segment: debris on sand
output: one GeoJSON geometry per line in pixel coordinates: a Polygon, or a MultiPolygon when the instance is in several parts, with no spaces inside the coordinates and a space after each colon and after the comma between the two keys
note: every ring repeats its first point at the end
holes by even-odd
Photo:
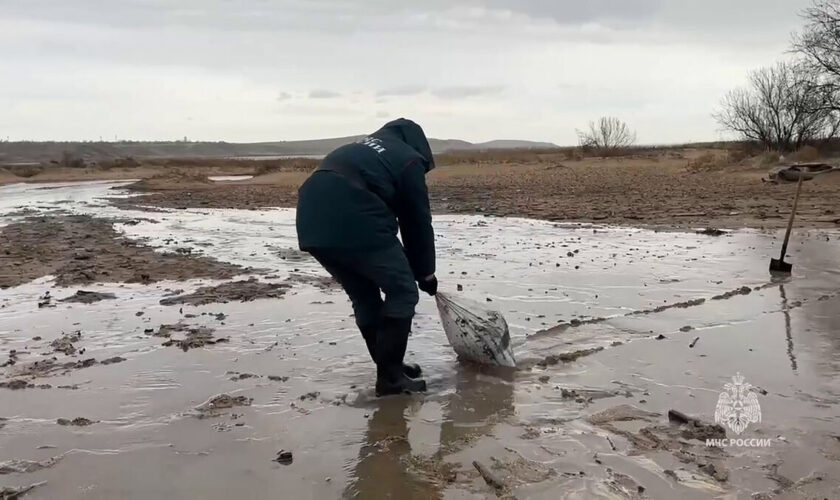
{"type": "Polygon", "coordinates": [[[690,348],[694,348],[698,341],[699,341],[700,337],[695,337],[691,343],[689,345],[690,348]]]}
{"type": "Polygon", "coordinates": [[[645,488],[637,483],[633,478],[628,475],[614,471],[610,468],[605,469],[609,476],[609,480],[605,482],[605,486],[610,490],[616,494],[618,498],[630,500],[641,500],[649,497],[644,494],[645,488]]]}
{"type": "Polygon", "coordinates": [[[267,378],[272,381],[286,382],[290,378],[287,376],[283,376],[269,375],[267,378]]]}
{"type": "Polygon", "coordinates": [[[125,361],[127,359],[119,356],[114,356],[116,357],[109,358],[101,361],[102,366],[103,365],[108,365],[118,363],[125,361]]]}
{"type": "Polygon", "coordinates": [[[487,484],[493,489],[498,491],[502,491],[505,489],[505,485],[503,481],[499,478],[485,466],[477,460],[472,462],[473,465],[487,484]]]}
{"type": "Polygon", "coordinates": [[[728,299],[735,296],[740,295],[746,295],[751,293],[752,289],[747,286],[743,286],[739,288],[719,295],[714,296],[711,300],[721,300],[728,299]]]}
{"type": "Polygon", "coordinates": [[[787,498],[811,498],[811,495],[806,495],[804,490],[807,485],[817,482],[823,481],[825,477],[823,473],[812,472],[805,476],[795,481],[782,475],[778,471],[780,463],[775,463],[765,467],[768,470],[767,477],[780,485],[768,493],[757,493],[752,496],[757,500],[769,500],[783,495],[787,498]]]}
{"type": "Polygon", "coordinates": [[[599,425],[613,422],[637,420],[652,422],[659,417],[659,414],[639,409],[630,405],[619,405],[589,416],[587,420],[594,425],[599,425]]]}
{"type": "Polygon", "coordinates": [[[321,392],[313,391],[300,396],[299,399],[301,401],[309,400],[310,401],[317,399],[320,395],[320,393],[321,392]]]}
{"type": "Polygon", "coordinates": [[[670,425],[655,425],[661,416],[656,413],[645,411],[629,405],[620,405],[589,416],[587,421],[613,434],[621,436],[629,441],[636,450],[642,452],[660,449],[670,451],[683,449],[683,441],[681,434],[682,427],[670,425]],[[638,431],[634,432],[626,429],[622,426],[616,426],[615,422],[634,422],[633,427],[639,427],[638,431]]]}
{"type": "Polygon", "coordinates": [[[77,331],[71,334],[65,334],[61,337],[51,342],[50,345],[54,350],[54,352],[61,352],[68,356],[73,354],[77,351],[73,344],[81,339],[81,331],[77,331]]]}
{"type": "Polygon", "coordinates": [[[147,333],[153,336],[157,337],[170,338],[173,332],[174,333],[185,331],[189,327],[185,324],[181,322],[174,324],[161,324],[157,331],[155,331],[152,329],[143,330],[147,333]]]}
{"type": "MultiPolygon", "coordinates": [[[[55,356],[17,367],[14,376],[23,377],[46,377],[58,372],[66,374],[73,370],[85,368],[95,365],[98,362],[93,358],[89,358],[77,361],[70,361],[63,363],[57,363],[55,356]]],[[[24,388],[21,382],[11,381],[22,386],[19,388],[24,388]]],[[[34,387],[31,383],[25,387],[34,387]]]]}
{"type": "Polygon", "coordinates": [[[251,406],[252,399],[245,396],[231,396],[227,394],[220,394],[212,397],[208,400],[195,408],[198,418],[208,418],[220,415],[219,410],[228,409],[239,406],[251,406]]]}
{"type": "Polygon", "coordinates": [[[709,227],[702,230],[696,231],[697,234],[712,236],[721,236],[728,233],[725,231],[720,229],[714,228],[709,227]]]}
{"type": "Polygon", "coordinates": [[[153,248],[126,238],[114,228],[114,220],[83,215],[51,215],[27,218],[0,228],[0,254],[4,255],[4,264],[13,268],[16,272],[0,274],[0,289],[20,285],[46,275],[54,275],[57,287],[98,282],[149,282],[170,279],[181,281],[198,277],[208,277],[216,279],[227,279],[243,272],[243,268],[209,258],[160,253],[153,248]]]}
{"type": "Polygon", "coordinates": [[[720,464],[716,464],[712,462],[705,462],[698,465],[699,469],[715,479],[720,482],[726,482],[729,478],[729,471],[724,467],[720,464]]]}
{"type": "Polygon", "coordinates": [[[587,356],[602,351],[605,347],[596,347],[594,348],[584,349],[572,352],[550,355],[537,362],[537,366],[545,367],[561,363],[570,363],[582,357],[587,356]]]}
{"type": "Polygon", "coordinates": [[[73,295],[59,300],[59,302],[65,302],[89,304],[105,300],[116,299],[116,295],[112,293],[106,293],[91,291],[79,290],[73,295]]]}
{"type": "Polygon", "coordinates": [[[0,500],[17,500],[35,488],[47,484],[46,480],[41,482],[37,483],[24,487],[13,488],[11,487],[4,487],[0,488],[0,500]]]}
{"type": "Polygon", "coordinates": [[[257,281],[255,277],[248,280],[228,282],[212,287],[202,287],[190,294],[176,296],[162,299],[159,304],[166,305],[186,304],[195,306],[213,303],[225,303],[233,301],[247,302],[263,298],[282,298],[291,285],[284,283],[269,283],[257,281]]]}
{"type": "Polygon", "coordinates": [[[287,279],[286,282],[290,284],[304,284],[312,286],[321,290],[329,291],[330,290],[339,290],[341,285],[331,277],[327,276],[321,276],[298,273],[291,273],[287,279]]]}
{"type": "Polygon", "coordinates": [[[20,460],[14,459],[2,462],[0,462],[0,475],[3,475],[17,473],[30,473],[53,467],[63,458],[61,455],[40,461],[20,460]]]}
{"type": "Polygon", "coordinates": [[[7,382],[0,382],[0,388],[4,388],[12,390],[17,390],[29,388],[34,386],[25,380],[21,379],[14,379],[7,382]]]}
{"type": "Polygon", "coordinates": [[[164,346],[175,346],[180,348],[185,352],[191,349],[219,343],[227,342],[228,338],[220,338],[216,339],[212,335],[213,330],[205,327],[187,329],[185,338],[181,339],[171,339],[161,344],[164,346]]]}
{"type": "Polygon", "coordinates": [[[303,251],[293,248],[281,248],[276,251],[276,255],[280,257],[280,259],[289,262],[302,262],[312,260],[314,260],[311,255],[303,251]]]}
{"type": "Polygon", "coordinates": [[[688,332],[694,329],[692,326],[688,325],[687,325],[680,328],[680,331],[684,333],[688,332]]]}
{"type": "Polygon", "coordinates": [[[645,315],[655,313],[659,313],[674,308],[685,308],[694,307],[705,303],[706,299],[704,298],[699,298],[697,299],[689,300],[666,305],[659,306],[655,308],[643,310],[635,311],[627,314],[627,316],[638,315],[645,315]]]}
{"type": "Polygon", "coordinates": [[[478,461],[473,462],[473,465],[487,484],[494,489],[497,495],[507,498],[511,498],[510,491],[514,488],[527,484],[540,483],[558,475],[556,470],[540,462],[527,459],[514,450],[506,447],[502,457],[490,456],[492,463],[490,467],[478,461]]]}
{"type": "Polygon", "coordinates": [[[671,409],[668,413],[669,422],[677,424],[681,426],[681,434],[684,439],[694,439],[705,442],[708,439],[722,439],[726,438],[726,433],[724,428],[716,424],[707,424],[698,419],[689,416],[676,410],[671,409]]]}
{"type": "Polygon", "coordinates": [[[280,450],[277,454],[273,461],[279,463],[283,465],[289,465],[293,463],[293,452],[285,450],[280,450]]]}
{"type": "Polygon", "coordinates": [[[212,334],[215,331],[211,328],[202,326],[197,327],[193,327],[182,322],[174,324],[167,324],[161,325],[157,331],[151,334],[156,337],[161,337],[169,339],[162,344],[164,346],[175,346],[180,348],[185,351],[191,349],[219,343],[227,342],[228,338],[214,338],[212,334]],[[183,333],[184,337],[180,339],[171,338],[174,333],[183,333]]]}
{"type": "Polygon", "coordinates": [[[6,362],[1,365],[0,366],[0,367],[13,366],[17,363],[18,359],[18,352],[15,350],[10,350],[9,355],[9,356],[6,362]]]}
{"type": "Polygon", "coordinates": [[[524,433],[520,435],[520,439],[529,440],[538,438],[541,434],[539,430],[533,427],[526,427],[524,433]]]}
{"type": "MultiPolygon", "coordinates": [[[[38,308],[49,307],[54,307],[54,306],[51,302],[52,298],[49,291],[47,291],[43,296],[39,297],[38,302],[38,308]]],[[[4,286],[0,286],[1,289],[4,286]]]]}
{"type": "Polygon", "coordinates": [[[73,426],[82,427],[91,425],[97,422],[95,422],[83,417],[78,417],[71,420],[62,418],[57,419],[56,424],[63,426],[73,426]]]}
{"type": "Polygon", "coordinates": [[[92,366],[98,362],[93,358],[89,358],[87,359],[75,362],[71,362],[65,363],[62,367],[67,370],[75,369],[79,369],[86,368],[92,366]]]}

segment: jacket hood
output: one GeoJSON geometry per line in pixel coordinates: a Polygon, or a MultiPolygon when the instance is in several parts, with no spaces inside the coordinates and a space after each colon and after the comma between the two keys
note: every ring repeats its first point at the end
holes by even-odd
{"type": "Polygon", "coordinates": [[[425,166],[426,172],[432,170],[435,166],[433,155],[429,144],[423,129],[416,123],[410,120],[404,118],[400,118],[387,123],[372,135],[375,137],[383,138],[387,137],[393,139],[403,142],[416,151],[425,161],[425,166]]]}

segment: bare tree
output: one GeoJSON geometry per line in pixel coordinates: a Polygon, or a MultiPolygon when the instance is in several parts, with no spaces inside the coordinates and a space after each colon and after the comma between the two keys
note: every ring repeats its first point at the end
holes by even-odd
{"type": "Polygon", "coordinates": [[[807,68],[796,62],[779,62],[774,66],[760,69],[751,73],[748,87],[734,90],[728,93],[723,100],[721,110],[713,115],[724,128],[739,134],[741,139],[758,141],[771,148],[783,151],[795,150],[809,142],[831,137],[837,132],[839,126],[837,114],[825,104],[824,95],[814,90],[817,86],[817,76],[807,68]]]}
{"type": "Polygon", "coordinates": [[[793,42],[793,50],[803,56],[803,64],[810,71],[814,73],[814,78],[812,92],[821,94],[822,104],[830,107],[835,110],[840,110],[840,0],[815,0],[811,7],[807,8],[801,14],[806,23],[802,32],[794,35],[793,42]]]}
{"type": "Polygon", "coordinates": [[[596,122],[590,122],[587,131],[576,130],[579,140],[580,146],[592,148],[603,152],[607,152],[631,146],[636,142],[636,133],[629,128],[627,124],[614,117],[602,117],[596,122]]]}

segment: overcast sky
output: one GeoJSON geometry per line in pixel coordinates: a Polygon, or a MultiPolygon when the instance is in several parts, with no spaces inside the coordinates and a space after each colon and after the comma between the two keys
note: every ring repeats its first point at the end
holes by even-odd
{"type": "Polygon", "coordinates": [[[529,139],[574,144],[575,130],[601,115],[616,115],[636,129],[641,143],[668,143],[717,139],[722,137],[710,115],[728,89],[743,84],[748,71],[783,58],[792,32],[801,24],[797,14],[810,0],[326,0],[0,0],[0,138],[21,139],[162,139],[221,140],[243,142],[344,136],[372,131],[389,118],[404,116],[418,121],[432,137],[472,140],[529,139]]]}

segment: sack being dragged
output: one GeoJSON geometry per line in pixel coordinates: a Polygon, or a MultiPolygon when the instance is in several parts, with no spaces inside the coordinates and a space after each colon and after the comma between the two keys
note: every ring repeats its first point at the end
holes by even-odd
{"type": "Polygon", "coordinates": [[[435,297],[446,336],[459,358],[483,364],[512,367],[516,365],[510,342],[509,328],[503,316],[499,311],[488,309],[477,302],[447,293],[438,292],[435,297]]]}

